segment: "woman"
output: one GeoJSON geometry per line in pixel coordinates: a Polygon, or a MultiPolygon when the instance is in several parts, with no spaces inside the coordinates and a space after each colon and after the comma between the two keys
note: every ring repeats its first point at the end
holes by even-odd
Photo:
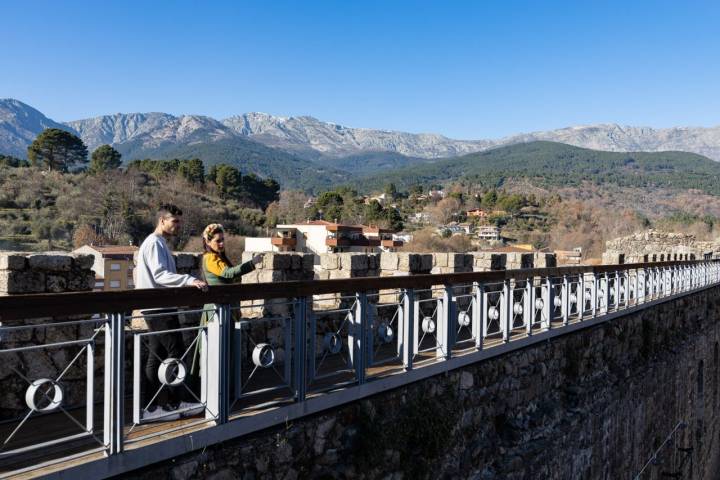
{"type": "MultiPolygon", "coordinates": [[[[209,286],[214,286],[234,283],[243,275],[253,271],[256,265],[262,262],[263,258],[262,254],[255,255],[252,259],[235,267],[225,254],[224,239],[224,227],[220,224],[214,223],[207,226],[204,230],[202,236],[204,252],[202,259],[202,272],[205,280],[209,286]]],[[[201,319],[201,326],[205,326],[214,319],[217,308],[215,304],[205,304],[201,319]]],[[[191,373],[195,372],[196,364],[200,346],[200,342],[197,340],[191,373]]]]}
{"type": "Polygon", "coordinates": [[[205,279],[209,286],[221,285],[233,283],[243,275],[252,271],[255,269],[255,265],[261,262],[263,258],[262,254],[256,255],[252,259],[237,266],[233,266],[225,254],[224,241],[224,230],[222,224],[210,224],[205,229],[202,236],[203,240],[204,254],[202,260],[202,271],[205,279]]]}

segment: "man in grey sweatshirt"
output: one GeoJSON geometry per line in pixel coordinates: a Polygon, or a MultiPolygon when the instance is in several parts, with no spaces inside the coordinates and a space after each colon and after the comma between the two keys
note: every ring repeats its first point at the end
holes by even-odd
{"type": "MultiPolygon", "coordinates": [[[[193,286],[206,291],[207,286],[205,282],[190,275],[178,274],[173,256],[166,242],[179,233],[182,219],[182,211],[174,205],[161,205],[157,212],[156,230],[144,240],[138,251],[135,284],[137,289],[193,286]]],[[[141,311],[151,332],[172,330],[167,332],[148,336],[148,356],[144,371],[149,382],[148,392],[151,398],[160,387],[159,368],[163,360],[171,358],[180,359],[185,349],[182,336],[177,330],[180,326],[176,309],[154,309],[141,311]]],[[[181,385],[177,387],[168,387],[168,397],[161,406],[170,416],[172,411],[177,409],[182,399],[181,385]]],[[[153,411],[155,407],[151,406],[146,411],[153,411]]]]}

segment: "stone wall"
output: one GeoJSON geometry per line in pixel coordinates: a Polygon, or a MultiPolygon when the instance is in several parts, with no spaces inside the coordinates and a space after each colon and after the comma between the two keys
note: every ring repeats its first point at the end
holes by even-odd
{"type": "Polygon", "coordinates": [[[433,267],[431,271],[432,274],[471,272],[474,270],[474,259],[472,255],[460,253],[454,253],[433,253],[433,267]]]}
{"type": "MultiPolygon", "coordinates": [[[[95,276],[92,267],[94,259],[92,255],[69,254],[62,252],[28,253],[16,252],[2,252],[0,256],[0,296],[11,295],[89,291],[93,289],[95,276]]],[[[0,419],[9,419],[27,410],[24,395],[28,384],[15,373],[20,372],[28,378],[56,378],[75,355],[72,348],[43,349],[15,354],[0,355],[0,419]]],[[[16,330],[2,333],[2,348],[11,348],[37,344],[60,342],[90,337],[93,333],[92,325],[74,325],[69,327],[16,330]]],[[[81,404],[85,397],[85,363],[83,358],[76,361],[77,365],[66,372],[63,383],[67,402],[71,404],[81,404]]],[[[100,353],[96,359],[96,382],[101,380],[102,357],[100,353]]],[[[26,319],[25,325],[41,324],[50,318],[26,319]]],[[[67,317],[70,321],[87,317],[67,317]]]]}
{"type": "Polygon", "coordinates": [[[348,253],[330,253],[328,254],[321,254],[319,267],[316,271],[315,277],[320,280],[349,278],[366,277],[375,277],[379,275],[380,259],[380,254],[348,253]]]}
{"type": "Polygon", "coordinates": [[[370,479],[430,478],[517,479],[540,478],[567,479],[600,479],[633,478],[680,421],[686,423],[642,478],[660,480],[662,473],[679,474],[673,478],[718,479],[717,460],[719,448],[720,376],[720,288],[715,287],[592,327],[338,408],[194,453],[131,473],[134,478],[206,479],[263,478],[291,479],[306,478],[370,479]]]}
{"type": "Polygon", "coordinates": [[[715,256],[720,252],[720,243],[716,240],[711,242],[705,241],[698,241],[694,235],[683,233],[671,233],[657,231],[653,229],[631,235],[610,240],[606,242],[606,249],[602,257],[603,264],[633,263],[701,259],[707,254],[715,256]]]}
{"type": "Polygon", "coordinates": [[[557,258],[556,254],[552,253],[539,253],[533,253],[533,268],[553,268],[557,267],[557,258]]]}
{"type": "Polygon", "coordinates": [[[507,256],[504,254],[488,252],[469,252],[473,259],[473,271],[482,271],[503,270],[506,268],[507,256]]]}
{"type": "Polygon", "coordinates": [[[533,268],[534,264],[534,254],[532,253],[510,252],[506,254],[506,269],[510,270],[521,269],[533,268]]]}
{"type": "Polygon", "coordinates": [[[430,274],[433,267],[433,255],[429,254],[406,252],[382,252],[380,259],[381,276],[404,276],[416,274],[430,274]]]}
{"type": "Polygon", "coordinates": [[[2,252],[0,256],[0,295],[36,293],[52,293],[88,291],[93,289],[95,276],[92,267],[94,258],[92,255],[70,254],[59,252],[31,253],[12,252],[2,252]]]}

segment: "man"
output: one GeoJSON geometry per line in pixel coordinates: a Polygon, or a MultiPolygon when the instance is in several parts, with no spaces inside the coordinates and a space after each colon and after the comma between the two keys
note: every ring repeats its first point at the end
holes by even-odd
{"type": "MultiPolygon", "coordinates": [[[[167,242],[179,233],[182,219],[182,211],[174,205],[165,204],[158,207],[155,230],[143,242],[137,254],[136,276],[135,283],[137,289],[193,286],[205,291],[207,287],[207,283],[190,275],[177,273],[174,259],[167,242]]],[[[141,311],[151,332],[174,330],[168,332],[145,336],[148,341],[148,356],[145,368],[145,373],[148,380],[149,399],[153,397],[160,387],[159,370],[162,361],[170,358],[181,359],[185,349],[181,333],[176,330],[180,328],[176,309],[154,309],[141,311]]],[[[163,412],[157,412],[155,416],[161,416],[167,420],[180,417],[172,412],[179,408],[185,387],[180,385],[175,387],[167,387],[168,392],[167,399],[161,403],[163,412]]],[[[155,405],[148,406],[147,403],[142,406],[152,413],[156,410],[155,405]]]]}

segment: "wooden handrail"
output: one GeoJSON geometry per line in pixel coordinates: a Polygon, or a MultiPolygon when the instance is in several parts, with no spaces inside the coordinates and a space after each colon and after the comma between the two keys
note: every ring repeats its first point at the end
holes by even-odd
{"type": "Polygon", "coordinates": [[[407,288],[427,288],[437,285],[460,285],[474,282],[487,283],[500,282],[507,279],[524,280],[534,277],[558,277],[588,273],[601,273],[636,269],[690,265],[718,260],[693,260],[689,261],[678,261],[590,266],[571,266],[497,271],[381,277],[362,277],[347,279],[295,281],[215,286],[203,292],[193,287],[131,290],[121,291],[13,295],[0,297],[0,322],[32,318],[117,312],[128,312],[141,309],[195,306],[211,303],[227,304],[247,300],[302,297],[312,295],[342,292],[355,292],[407,288]]]}

